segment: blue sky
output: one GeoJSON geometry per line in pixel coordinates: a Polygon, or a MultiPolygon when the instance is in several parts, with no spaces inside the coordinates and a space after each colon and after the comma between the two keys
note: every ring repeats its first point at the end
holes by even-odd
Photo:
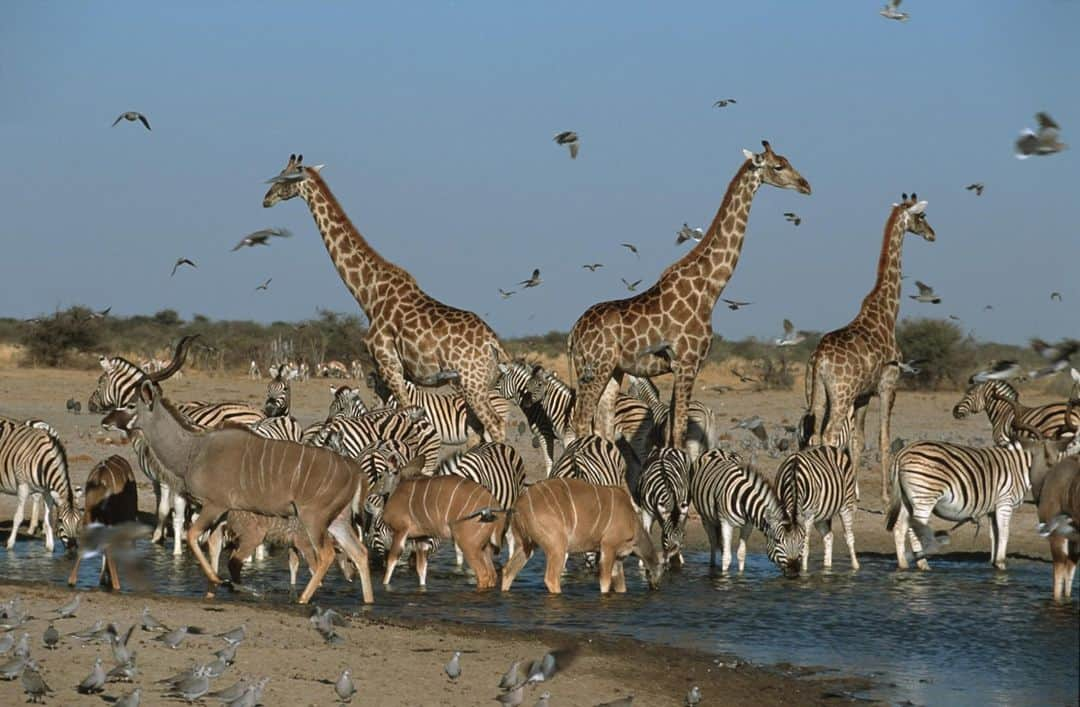
{"type": "Polygon", "coordinates": [[[320,242],[306,207],[298,200],[263,210],[264,180],[278,171],[291,151],[327,166],[323,174],[359,229],[383,255],[410,270],[433,297],[482,314],[504,337],[567,328],[591,303],[625,295],[620,279],[651,281],[684,250],[673,245],[678,226],[708,224],[746,147],[768,138],[814,186],[812,197],[764,187],[755,201],[742,258],[724,296],[756,303],[738,312],[717,308],[713,325],[724,337],[775,336],[785,316],[800,328],[828,330],[848,322],[871,284],[889,203],[912,189],[925,199],[938,242],[907,239],[904,272],[933,285],[945,301],[936,307],[903,300],[902,316],[955,314],[980,338],[1013,341],[1078,334],[1080,244],[1074,214],[1078,147],[1048,158],[1015,160],[1011,142],[1039,109],[1051,112],[1068,143],[1080,142],[1080,44],[1074,40],[1080,9],[1077,2],[904,2],[910,22],[889,22],[877,14],[880,2],[746,3],[446,3],[7,3],[0,24],[0,125],[8,168],[0,171],[0,316],[29,316],[78,303],[131,315],[169,308],[226,319],[297,320],[323,309],[357,312],[320,242]],[[241,235],[266,226],[288,226],[296,235],[268,248],[228,252],[241,235]],[[496,292],[526,278],[538,266],[545,284],[502,301],[496,292]],[[581,135],[581,155],[573,162],[551,136],[569,128],[581,135]],[[154,131],[131,123],[109,124],[124,109],[147,114],[154,131]],[[200,269],[168,275],[180,255],[197,260],[200,269]],[[981,199],[962,188],[975,180],[987,184],[981,199]],[[785,210],[804,218],[798,229],[783,221],[785,210]],[[730,96],[739,103],[719,111],[711,103],[730,96]],[[619,246],[624,240],[639,245],[640,259],[619,246]],[[597,261],[607,265],[591,275],[580,264],[597,261]],[[1050,290],[1063,292],[1064,303],[1050,303],[1050,290]],[[268,276],[270,292],[253,291],[268,276]]]}

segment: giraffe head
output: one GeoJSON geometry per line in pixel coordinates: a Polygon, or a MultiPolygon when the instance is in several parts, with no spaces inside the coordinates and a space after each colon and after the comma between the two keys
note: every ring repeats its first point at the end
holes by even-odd
{"type": "Polygon", "coordinates": [[[794,169],[787,158],[774,152],[769,142],[763,139],[762,144],[764,148],[763,152],[755,154],[748,150],[743,150],[752,170],[755,170],[761,182],[785,189],[794,189],[800,193],[809,195],[811,191],[810,183],[794,169]]]}
{"type": "Polygon", "coordinates": [[[303,154],[291,154],[288,162],[284,169],[275,177],[268,181],[271,185],[264,197],[263,206],[268,209],[279,202],[291,199],[302,194],[302,186],[312,172],[318,172],[324,165],[310,166],[302,165],[303,154]]]}
{"type": "Polygon", "coordinates": [[[936,240],[936,235],[934,230],[927,220],[925,210],[928,202],[918,200],[915,192],[909,195],[904,193],[900,203],[894,204],[894,208],[901,210],[898,216],[900,220],[899,225],[903,228],[905,233],[911,233],[920,236],[931,243],[936,240]]]}

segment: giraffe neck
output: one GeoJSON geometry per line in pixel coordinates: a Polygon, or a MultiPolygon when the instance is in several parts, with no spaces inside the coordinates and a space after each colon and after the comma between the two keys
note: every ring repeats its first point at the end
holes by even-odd
{"type": "Polygon", "coordinates": [[[885,226],[881,251],[877,268],[877,275],[874,287],[864,298],[858,318],[874,319],[877,325],[893,333],[898,313],[900,295],[901,257],[907,223],[905,216],[904,205],[894,207],[885,226]]]}
{"type": "Polygon", "coordinates": [[[746,160],[732,179],[714,219],[702,240],[689,252],[664,272],[661,279],[665,279],[669,276],[705,280],[704,286],[694,285],[698,291],[706,291],[713,306],[723,291],[737,264],[742,248],[751,205],[761,180],[758,170],[752,168],[750,160],[746,160]]]}
{"type": "Polygon", "coordinates": [[[311,212],[326,248],[342,280],[370,320],[372,316],[371,309],[376,300],[377,287],[388,272],[401,270],[375,252],[353,224],[325,182],[317,172],[308,168],[307,177],[302,184],[300,192],[311,212]]]}

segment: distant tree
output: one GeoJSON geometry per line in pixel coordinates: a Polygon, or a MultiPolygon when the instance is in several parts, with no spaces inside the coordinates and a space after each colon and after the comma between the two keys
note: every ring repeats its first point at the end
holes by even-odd
{"type": "Polygon", "coordinates": [[[89,310],[82,308],[72,308],[65,312],[57,312],[51,317],[42,319],[28,326],[22,337],[22,342],[25,347],[27,360],[33,364],[55,367],[65,363],[69,354],[86,351],[97,346],[99,339],[99,327],[96,320],[90,319],[87,315],[89,310]]]}
{"type": "Polygon", "coordinates": [[[962,387],[976,364],[976,349],[974,341],[963,333],[957,325],[947,320],[927,319],[905,319],[897,326],[897,341],[906,361],[924,359],[914,366],[920,370],[915,376],[901,374],[901,384],[908,388],[937,389],[947,382],[954,387],[962,387]]]}
{"type": "Polygon", "coordinates": [[[152,318],[155,323],[164,326],[169,327],[181,325],[183,321],[175,310],[171,309],[165,309],[155,313],[152,318]]]}

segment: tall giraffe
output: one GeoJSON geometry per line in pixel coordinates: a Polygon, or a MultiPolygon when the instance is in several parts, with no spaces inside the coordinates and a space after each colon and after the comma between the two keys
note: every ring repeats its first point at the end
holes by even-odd
{"type": "Polygon", "coordinates": [[[844,420],[854,415],[855,421],[848,443],[856,472],[865,434],[865,417],[869,400],[876,394],[880,399],[880,447],[882,466],[882,500],[888,502],[888,476],[890,437],[890,424],[901,355],[895,336],[900,294],[902,248],[905,234],[914,233],[933,243],[936,236],[925,215],[926,202],[904,193],[902,202],[893,205],[885,226],[875,285],[863,300],[859,313],[847,326],[824,334],[809,360],[807,368],[806,391],[808,411],[803,423],[804,436],[810,444],[839,445],[844,420]]]}
{"type": "Polygon", "coordinates": [[[421,385],[436,385],[455,377],[468,405],[493,441],[505,441],[505,424],[491,404],[489,393],[498,375],[497,361],[509,359],[493,330],[475,313],[450,307],[426,294],[407,271],[383,258],[366,241],[352,223],[319,173],[321,166],[303,166],[301,156],[291,155],[287,165],[272,183],[263,200],[264,207],[299,196],[307,203],[329,254],[340,276],[370,321],[365,342],[382,378],[398,401],[411,399],[405,384],[406,379],[421,385]]]}
{"type": "Polygon", "coordinates": [[[713,335],[711,321],[714,306],[738,262],[753,198],[762,183],[810,194],[811,186],[791,165],[786,158],[773,152],[768,142],[763,140],[764,151],[756,154],[744,149],[745,160],[732,179],[715,218],[700,243],[678,261],[666,268],[655,285],[634,297],[594,304],[577,320],[568,338],[568,356],[577,378],[577,398],[572,425],[579,438],[592,432],[594,413],[600,435],[612,435],[611,403],[617,394],[624,374],[651,377],[671,372],[674,377],[668,444],[681,449],[685,439],[688,407],[697,374],[709,350],[713,335]]]}

